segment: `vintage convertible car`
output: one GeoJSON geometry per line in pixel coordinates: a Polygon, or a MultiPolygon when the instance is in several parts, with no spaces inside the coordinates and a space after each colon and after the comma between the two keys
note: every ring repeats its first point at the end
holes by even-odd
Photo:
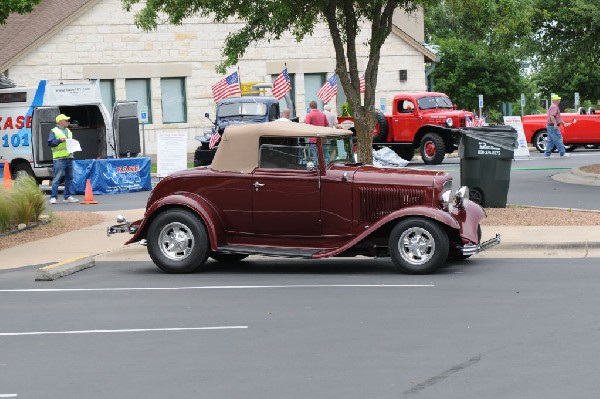
{"type": "MultiPolygon", "coordinates": [[[[561,125],[560,128],[567,151],[572,151],[579,146],[584,146],[587,148],[597,148],[600,144],[600,113],[596,113],[592,108],[589,111],[583,110],[578,113],[561,113],[562,120],[572,125],[565,127],[561,125]]],[[[523,117],[523,126],[525,135],[527,142],[532,144],[539,152],[544,152],[546,148],[547,136],[547,117],[545,113],[538,115],[527,115],[523,117]]]]}
{"type": "Polygon", "coordinates": [[[500,235],[481,244],[480,222],[485,216],[484,209],[468,200],[468,189],[463,187],[451,195],[452,177],[444,172],[377,168],[356,163],[352,151],[352,132],[345,130],[282,122],[227,127],[212,165],[182,171],[161,180],[151,193],[143,219],[132,223],[121,220],[121,224],[110,227],[108,233],[129,232],[135,235],[128,243],[144,241],[153,261],[162,270],[172,273],[188,273],[200,268],[209,257],[222,262],[239,261],[252,254],[317,259],[336,256],[343,257],[359,255],[391,257],[395,266],[405,273],[431,273],[451,259],[463,259],[499,243],[500,235]]]}

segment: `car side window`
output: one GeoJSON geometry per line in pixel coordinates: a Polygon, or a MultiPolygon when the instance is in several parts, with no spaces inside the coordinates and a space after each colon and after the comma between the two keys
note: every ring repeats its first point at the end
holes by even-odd
{"type": "Polygon", "coordinates": [[[279,104],[272,104],[270,108],[269,117],[269,121],[273,121],[279,118],[278,105],[279,104]]]}
{"type": "Polygon", "coordinates": [[[398,102],[398,112],[401,113],[412,113],[414,110],[414,103],[408,100],[403,100],[398,102]]]}
{"type": "Polygon", "coordinates": [[[316,154],[316,145],[309,143],[309,139],[301,138],[261,137],[259,141],[259,168],[297,170],[312,170],[318,166],[318,158],[316,154]]]}

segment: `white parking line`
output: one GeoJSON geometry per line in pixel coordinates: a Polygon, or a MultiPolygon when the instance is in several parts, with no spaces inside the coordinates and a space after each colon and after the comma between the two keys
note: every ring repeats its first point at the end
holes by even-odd
{"type": "Polygon", "coordinates": [[[15,336],[38,335],[74,334],[110,333],[121,333],[144,332],[171,331],[186,331],[209,330],[218,330],[241,329],[248,329],[248,326],[219,326],[215,327],[207,327],[185,328],[168,328],[146,329],[132,329],[110,330],[88,330],[62,331],[28,332],[6,333],[0,333],[0,336],[15,336]]]}
{"type": "Polygon", "coordinates": [[[135,287],[113,288],[76,288],[54,289],[10,289],[0,290],[0,293],[23,292],[78,292],[101,291],[124,291],[173,290],[200,290],[223,289],[272,289],[295,288],[407,288],[436,287],[432,284],[405,284],[399,285],[377,284],[349,284],[327,285],[316,284],[318,285],[275,285],[253,286],[203,286],[181,287],[135,287]]]}
{"type": "Polygon", "coordinates": [[[0,398],[9,398],[16,397],[19,395],[17,394],[0,394],[0,398]]]}

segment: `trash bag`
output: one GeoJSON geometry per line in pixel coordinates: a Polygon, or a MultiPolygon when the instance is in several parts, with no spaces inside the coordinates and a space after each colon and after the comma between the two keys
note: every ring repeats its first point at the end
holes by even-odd
{"type": "Polygon", "coordinates": [[[383,147],[378,150],[373,150],[373,165],[379,167],[404,167],[408,165],[409,161],[404,160],[391,149],[387,147],[383,147]]]}

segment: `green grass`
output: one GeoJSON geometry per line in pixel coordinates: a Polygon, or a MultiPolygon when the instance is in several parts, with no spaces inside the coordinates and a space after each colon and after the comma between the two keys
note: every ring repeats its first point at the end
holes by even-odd
{"type": "MultiPolygon", "coordinates": [[[[152,163],[151,166],[151,173],[157,173],[157,165],[154,163],[152,163]]],[[[188,162],[187,164],[187,168],[189,169],[194,167],[193,162],[188,162]]]]}

